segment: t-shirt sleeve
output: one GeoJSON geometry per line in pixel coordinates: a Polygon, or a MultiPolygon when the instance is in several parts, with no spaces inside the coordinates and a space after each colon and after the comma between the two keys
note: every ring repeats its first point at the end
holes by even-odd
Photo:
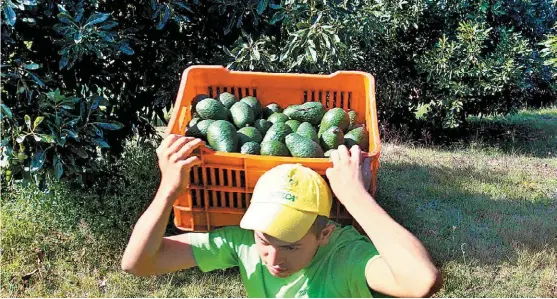
{"type": "Polygon", "coordinates": [[[238,266],[239,262],[237,251],[237,245],[240,244],[245,235],[245,231],[238,227],[234,226],[235,227],[228,227],[220,228],[208,233],[190,233],[190,240],[194,257],[198,267],[201,271],[206,272],[218,269],[224,269],[238,266]]]}
{"type": "Polygon", "coordinates": [[[379,257],[379,253],[371,241],[363,240],[359,240],[344,248],[343,256],[346,262],[345,272],[344,276],[346,280],[347,286],[350,291],[350,297],[356,297],[360,298],[369,297],[376,297],[380,295],[369,288],[367,282],[365,273],[368,262],[373,259],[379,257]]]}

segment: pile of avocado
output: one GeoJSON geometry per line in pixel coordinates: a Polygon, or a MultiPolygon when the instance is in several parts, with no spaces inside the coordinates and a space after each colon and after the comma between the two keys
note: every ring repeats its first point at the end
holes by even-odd
{"type": "Polygon", "coordinates": [[[218,95],[216,99],[202,94],[195,97],[192,103],[192,118],[186,129],[186,136],[190,136],[200,138],[206,141],[208,147],[217,151],[269,156],[287,156],[307,158],[319,158],[328,157],[331,151],[343,144],[349,147],[358,144],[363,151],[368,151],[369,137],[364,125],[356,124],[356,111],[347,111],[341,108],[333,108],[327,111],[323,104],[316,102],[307,102],[303,104],[287,106],[284,110],[276,102],[263,107],[254,96],[247,96],[238,101],[233,94],[225,92],[218,95]]]}

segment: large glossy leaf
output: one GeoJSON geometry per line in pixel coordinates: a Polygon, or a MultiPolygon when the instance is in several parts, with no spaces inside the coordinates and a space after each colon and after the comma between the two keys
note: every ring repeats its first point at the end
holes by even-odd
{"type": "Polygon", "coordinates": [[[272,25],[276,24],[278,22],[282,21],[284,19],[285,15],[284,11],[279,11],[275,13],[269,22],[272,25]]]}
{"type": "Polygon", "coordinates": [[[83,35],[81,31],[77,31],[74,35],[73,39],[76,44],[80,43],[83,37],[83,35]]]}
{"type": "Polygon", "coordinates": [[[98,109],[100,103],[103,98],[102,97],[102,96],[97,95],[92,98],[92,102],[90,108],[90,110],[94,110],[98,109]]]}
{"type": "Polygon", "coordinates": [[[134,54],[134,50],[126,43],[122,43],[120,46],[120,51],[125,54],[128,55],[132,55],[134,54]]]}
{"type": "Polygon", "coordinates": [[[55,143],[55,141],[53,137],[49,135],[45,134],[37,134],[34,136],[38,136],[40,141],[42,141],[48,143],[55,143]]]}
{"type": "Polygon", "coordinates": [[[59,62],[59,69],[61,70],[63,69],[68,65],[69,61],[67,57],[62,57],[59,62]]]}
{"type": "Polygon", "coordinates": [[[73,18],[66,12],[60,12],[57,16],[57,17],[62,23],[69,24],[76,24],[73,22],[73,18]]]}
{"type": "Polygon", "coordinates": [[[57,153],[54,155],[53,162],[55,174],[58,179],[60,179],[63,174],[64,170],[63,169],[63,165],[60,158],[58,153],[57,153]]]}
{"type": "Polygon", "coordinates": [[[9,107],[2,103],[0,103],[0,104],[2,115],[3,118],[5,116],[10,119],[13,117],[11,109],[9,107]]]}
{"type": "Polygon", "coordinates": [[[99,138],[95,138],[91,140],[93,141],[93,143],[102,148],[110,148],[110,147],[107,142],[103,139],[99,138]]]}
{"type": "Polygon", "coordinates": [[[170,9],[168,5],[165,5],[163,13],[159,15],[159,22],[156,28],[158,30],[162,30],[165,26],[169,19],[170,15],[170,9]]]}
{"type": "Polygon", "coordinates": [[[111,15],[107,13],[95,13],[88,18],[86,23],[85,26],[89,26],[101,23],[108,19],[108,17],[111,15]]]}
{"type": "Polygon", "coordinates": [[[31,124],[31,120],[30,116],[26,114],[24,117],[24,119],[25,123],[29,130],[32,130],[31,124]]]}
{"type": "Polygon", "coordinates": [[[34,129],[44,120],[44,116],[40,116],[36,118],[35,119],[33,125],[33,129],[34,129]]]}
{"type": "Polygon", "coordinates": [[[107,22],[100,27],[101,29],[108,30],[112,29],[118,25],[119,23],[115,21],[109,21],[107,22]]]}
{"type": "Polygon", "coordinates": [[[182,2],[176,2],[176,3],[179,7],[184,9],[190,12],[190,13],[194,13],[194,12],[189,5],[186,4],[182,2]]]}
{"type": "Polygon", "coordinates": [[[31,63],[24,65],[24,68],[28,70],[35,70],[40,68],[39,64],[35,63],[31,63]]]}
{"type": "Polygon", "coordinates": [[[6,22],[8,24],[13,27],[15,25],[16,21],[16,16],[15,12],[12,7],[11,7],[8,5],[6,5],[3,10],[4,15],[4,19],[6,22]]]}
{"type": "Polygon", "coordinates": [[[43,166],[45,161],[45,153],[42,151],[38,151],[40,152],[36,152],[33,156],[31,163],[30,171],[32,172],[36,172],[40,170],[43,166]]]}
{"type": "Polygon", "coordinates": [[[261,16],[267,7],[269,2],[269,0],[259,0],[259,2],[257,8],[257,14],[261,16]]]}
{"type": "Polygon", "coordinates": [[[103,129],[110,130],[118,130],[124,127],[122,123],[116,122],[104,123],[96,122],[95,125],[103,129]]]}
{"type": "Polygon", "coordinates": [[[37,84],[42,87],[46,87],[45,86],[44,82],[43,82],[34,74],[30,72],[28,72],[28,73],[37,84]]]}

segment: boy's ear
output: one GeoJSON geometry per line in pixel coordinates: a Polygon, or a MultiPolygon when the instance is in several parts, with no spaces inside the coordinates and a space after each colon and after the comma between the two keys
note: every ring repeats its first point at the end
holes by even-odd
{"type": "Polygon", "coordinates": [[[331,223],[324,228],[323,229],[320,233],[318,240],[320,246],[327,245],[332,234],[335,229],[335,224],[331,223]]]}

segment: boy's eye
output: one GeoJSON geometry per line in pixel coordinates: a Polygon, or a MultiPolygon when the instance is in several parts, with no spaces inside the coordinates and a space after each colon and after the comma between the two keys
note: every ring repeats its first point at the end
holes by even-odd
{"type": "Polygon", "coordinates": [[[286,246],[282,247],[290,251],[297,249],[296,247],[292,246],[286,246]]]}

